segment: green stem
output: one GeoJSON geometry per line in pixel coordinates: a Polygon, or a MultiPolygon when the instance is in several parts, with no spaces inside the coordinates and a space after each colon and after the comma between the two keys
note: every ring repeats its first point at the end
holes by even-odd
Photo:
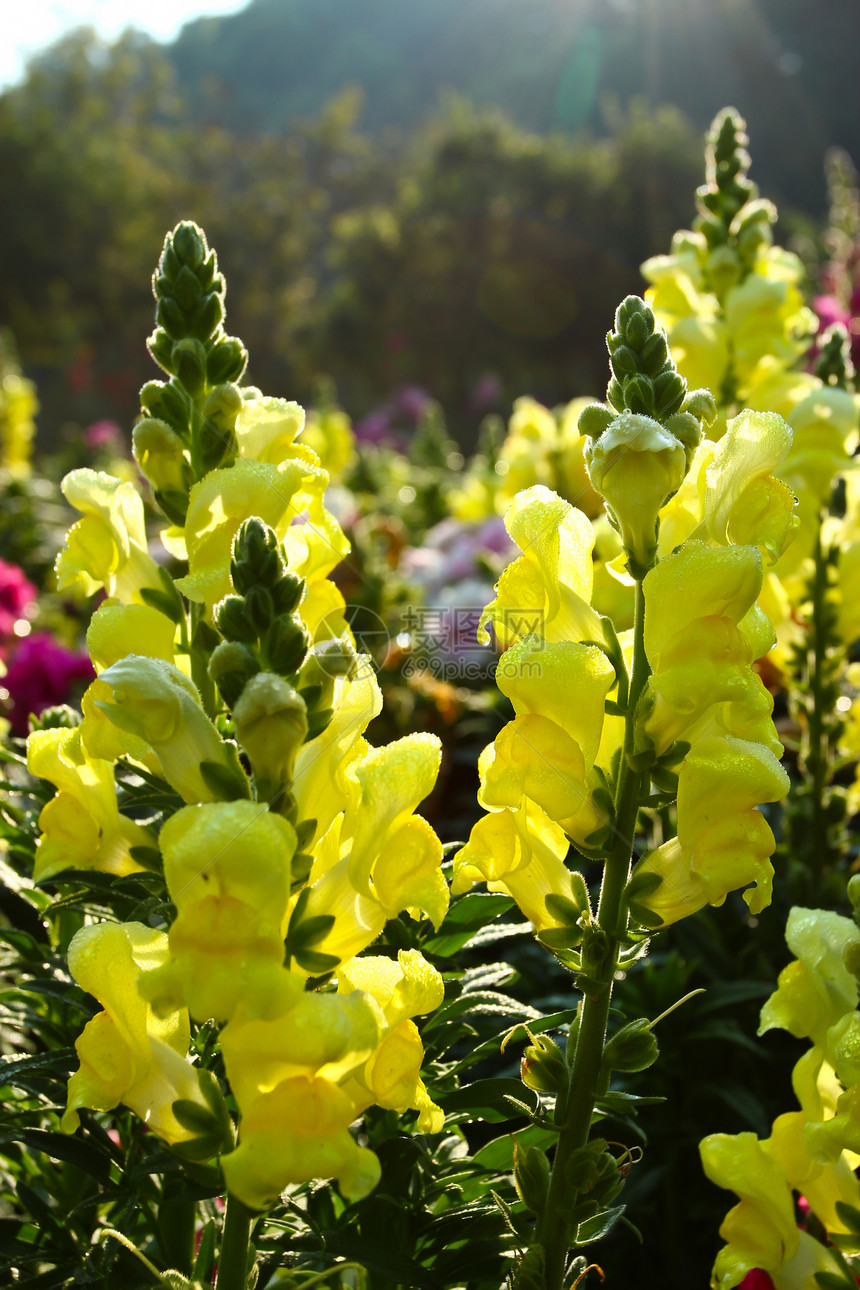
{"type": "Polygon", "coordinates": [[[625,723],[625,736],[615,795],[615,841],[606,861],[597,914],[598,927],[608,936],[607,951],[599,980],[599,988],[583,998],[579,1031],[571,1058],[570,1093],[562,1109],[564,1120],[556,1147],[547,1202],[536,1235],[545,1255],[544,1273],[546,1290],[562,1290],[564,1272],[571,1240],[571,1224],[564,1216],[568,1201],[566,1181],[567,1165],[571,1154],[587,1143],[598,1091],[609,1010],[621,939],[626,931],[621,918],[622,895],[629,876],[641,790],[642,772],[634,769],[630,761],[634,750],[636,706],[650,671],[644,647],[644,596],[641,580],[636,584],[633,658],[625,723]]]}
{"type": "Polygon", "coordinates": [[[233,1195],[228,1192],[221,1244],[219,1253],[216,1283],[216,1290],[245,1290],[247,1282],[250,1233],[252,1221],[252,1212],[233,1195]]]}

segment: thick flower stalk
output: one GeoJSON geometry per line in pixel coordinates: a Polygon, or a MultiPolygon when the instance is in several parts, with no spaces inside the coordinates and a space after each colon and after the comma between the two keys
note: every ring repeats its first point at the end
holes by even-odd
{"type": "Polygon", "coordinates": [[[726,1243],[715,1260],[711,1284],[715,1290],[732,1290],[754,1268],[768,1272],[777,1290],[801,1290],[818,1282],[815,1274],[830,1272],[835,1284],[852,1284],[853,1276],[839,1252],[840,1244],[854,1250],[860,1209],[860,1185],[854,1172],[860,1141],[860,1065],[856,1056],[859,1031],[857,970],[860,965],[860,936],[855,921],[829,911],[794,907],[789,916],[785,937],[795,958],[780,974],[777,990],[762,1007],[759,1034],[777,1026],[812,1044],[795,1066],[791,1080],[800,1109],[778,1116],[769,1138],[761,1142],[753,1133],[711,1135],[701,1143],[702,1164],[710,1180],[737,1193],[740,1202],[730,1211],[719,1231],[726,1243]],[[797,1227],[794,1195],[802,1195],[829,1245],[797,1227]]]}
{"type": "Polygon", "coordinates": [[[612,1071],[640,1071],[655,1061],[657,1046],[646,1018],[630,1022],[606,1038],[615,971],[639,955],[651,932],[741,888],[753,910],[769,903],[774,838],[757,806],[782,798],[788,786],[771,717],[772,701],[751,664],[773,645],[773,628],[757,605],[765,562],[776,559],[794,529],[792,492],[770,474],[791,446],[791,432],[779,416],[746,412],[732,422],[721,444],[701,443],[704,422],[716,415],[709,391],[687,391],[651,309],[633,296],[622,302],[607,340],[612,371],[605,404],[588,406],[580,416],[592,486],[604,497],[607,516],[623,544],[615,573],[635,588],[635,626],[621,633],[592,606],[594,529],[588,517],[545,487],[534,487],[516,497],[505,521],[522,554],[504,573],[482,620],[506,649],[496,673],[515,715],[480,758],[480,801],[487,811],[455,859],[455,891],[481,879],[514,898],[540,939],[572,973],[582,999],[563,1054],[547,1036],[527,1054],[523,1076],[532,1087],[555,1096],[554,1109],[540,1120],[558,1134],[552,1168],[536,1149],[516,1159],[514,1180],[535,1221],[534,1238],[521,1263],[515,1285],[557,1290],[564,1285],[569,1248],[587,1244],[588,1222],[604,1211],[610,1224],[621,1210],[610,1208],[624,1180],[607,1142],[590,1138],[591,1116],[608,1089],[612,1071]],[[677,803],[677,835],[647,853],[631,872],[640,807],[677,803]],[[589,860],[604,866],[599,902],[593,910],[581,865],[589,860]]]}
{"type": "Polygon", "coordinates": [[[69,867],[125,875],[143,868],[163,871],[163,894],[173,921],[157,932],[134,923],[86,925],[71,941],[68,967],[80,985],[105,1005],[77,1042],[80,1067],[70,1081],[65,1127],[73,1131],[82,1108],[130,1107],[182,1157],[200,1161],[220,1156],[229,1196],[218,1287],[244,1287],[250,1212],[273,1204],[288,1185],[333,1176],[347,1200],[364,1196],[379,1179],[379,1162],[349,1131],[367,1106],[416,1112],[421,1131],[437,1132],[443,1119],[420,1077],[423,1050],[415,1020],[442,1002],[442,978],[414,951],[397,961],[364,955],[389,919],[403,912],[440,924],[448,905],[440,842],[415,809],[434,787],[441,749],[433,735],[414,735],[375,749],[363,737],[382,700],[369,660],[356,652],[339,591],[326,576],[349,548],[324,499],[328,477],[313,449],[298,439],[305,417],[300,407],[239,385],[246,359],[242,344],[223,333],[224,282],[201,230],[183,223],[167,238],[154,280],[158,325],[148,348],[169,379],[146,384],[134,437],[135,458],[165,519],[160,541],[186,567],[175,581],[150,553],[142,496],[134,485],[94,471],[73,471],[63,488],[80,514],[56,563],[60,585],[107,593],[90,624],[86,641],[98,676],[83,698],[83,721],[73,729],[38,730],[29,737],[28,767],[58,790],[42,811],[36,877],[60,883],[69,867]],[[238,1137],[215,1079],[188,1054],[191,1027],[214,1028],[239,1116],[238,1137]],[[135,786],[155,788],[159,809],[141,823],[134,808],[135,786]]]}

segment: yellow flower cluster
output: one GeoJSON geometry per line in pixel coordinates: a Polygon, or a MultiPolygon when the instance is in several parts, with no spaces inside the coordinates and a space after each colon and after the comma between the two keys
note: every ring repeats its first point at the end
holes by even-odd
{"type": "Polygon", "coordinates": [[[602,502],[591,486],[585,466],[584,451],[587,440],[578,429],[579,413],[590,400],[576,399],[559,409],[551,410],[530,397],[521,397],[515,401],[505,437],[491,461],[481,453],[472,459],[461,486],[452,495],[450,504],[455,517],[465,521],[478,521],[494,514],[503,514],[519,492],[536,485],[548,487],[575,504],[588,515],[597,517],[602,511],[602,502]]]}
{"type": "Polygon", "coordinates": [[[39,406],[33,382],[22,376],[13,363],[4,360],[0,349],[0,465],[18,477],[29,475],[32,440],[35,433],[34,418],[39,406]]]}
{"type": "Polygon", "coordinates": [[[852,920],[829,911],[792,908],[785,936],[795,959],[781,972],[777,989],[762,1009],[759,1033],[778,1027],[813,1044],[794,1066],[792,1084],[801,1109],[778,1116],[769,1138],[761,1142],[751,1131],[737,1135],[713,1134],[700,1143],[705,1172],[714,1183],[737,1193],[740,1201],[728,1214],[719,1232],[726,1242],[714,1265],[712,1285],[716,1290],[732,1290],[753,1268],[768,1271],[777,1290],[807,1290],[819,1272],[839,1273],[839,1264],[825,1246],[797,1227],[793,1192],[801,1194],[828,1236],[849,1232],[840,1204],[860,1211],[860,1184],[854,1171],[860,1163],[860,1086],[858,988],[855,970],[860,962],[860,934],[852,920]]]}
{"type": "MultiPolygon", "coordinates": [[[[441,923],[448,901],[440,842],[415,809],[434,787],[440,756],[439,740],[421,733],[375,749],[363,737],[382,700],[369,659],[356,655],[339,591],[326,576],[348,548],[323,499],[328,477],[312,448],[296,441],[304,419],[298,406],[234,388],[229,400],[236,453],[189,485],[185,521],[165,528],[161,543],[189,569],[174,585],[149,550],[142,499],[134,485],[91,470],[74,471],[63,483],[65,495],[80,514],[57,561],[58,585],[108,594],[92,618],[87,641],[98,676],[83,698],[83,721],[74,729],[36,730],[28,743],[28,768],[58,789],[41,814],[36,879],[53,878],[71,866],[124,875],[161,861],[175,920],[161,931],[133,923],[86,925],[72,940],[68,962],[76,981],[104,1005],[77,1042],[81,1065],[70,1081],[65,1128],[75,1129],[78,1109],[128,1106],[165,1140],[200,1158],[220,1153],[229,1190],[252,1208],[268,1206],[288,1184],[333,1175],[348,1198],[363,1196],[379,1178],[379,1161],[350,1134],[349,1125],[372,1103],[397,1111],[416,1109],[421,1130],[438,1132],[443,1118],[419,1078],[423,1049],[414,1018],[439,1006],[443,980],[415,951],[392,958],[363,955],[389,919],[403,911],[441,923]],[[253,616],[272,594],[259,585],[235,597],[237,533],[249,520],[270,537],[296,606],[293,617],[265,630],[253,616]],[[217,1022],[228,1081],[242,1115],[236,1146],[211,1082],[187,1056],[191,1022],[217,1022]],[[184,803],[162,822],[138,822],[120,811],[114,776],[120,758],[126,775],[137,770],[156,776],[184,803]],[[212,683],[253,657],[230,636],[212,649],[218,628],[228,621],[261,638],[260,656],[226,708],[212,683]],[[301,648],[281,675],[271,660],[287,657],[296,638],[301,648]],[[307,988],[311,976],[333,977],[337,989],[307,988]]],[[[136,458],[159,494],[171,499],[189,479],[192,462],[169,426],[149,418],[135,429],[136,458]]]]}
{"type": "Polygon", "coordinates": [[[791,645],[801,642],[798,619],[812,572],[812,562],[821,524],[837,479],[852,468],[852,456],[857,446],[860,397],[798,368],[803,362],[818,321],[802,297],[803,266],[796,255],[772,245],[771,225],[777,214],[771,204],[757,200],[755,186],[745,179],[725,217],[734,216],[722,230],[705,209],[710,198],[732,199],[720,190],[715,175],[714,148],[719,148],[720,129],[734,131],[734,157],[742,172],[750,157],[736,145],[745,140],[741,118],[727,109],[714,123],[709,148],[709,185],[699,191],[701,211],[695,230],[676,233],[671,254],[651,257],[641,270],[651,286],[646,296],[667,333],[673,356],[690,387],[707,386],[716,395],[718,415],[709,432],[715,440],[723,435],[727,421],[739,408],[774,413],[788,421],[794,441],[775,472],[797,496],[798,532],[782,559],[766,575],[760,601],[776,627],[778,643],[770,664],[785,670],[791,645]]]}
{"type": "MultiPolygon", "coordinates": [[[[640,861],[634,879],[639,905],[659,924],[667,924],[708,904],[720,905],[729,891],[757,883],[745,897],[755,911],[770,901],[772,834],[757,805],[781,799],[789,788],[771,715],[773,702],[751,665],[773,645],[773,628],[757,604],[765,561],[775,559],[792,533],[794,496],[770,472],[788,450],[792,435],[780,417],[748,411],[732,421],[721,443],[702,442],[679,489],[660,511],[658,561],[644,577],[644,648],[652,672],[637,712],[638,740],[656,762],[679,749],[674,761],[679,833],[640,861]]],[[[586,853],[601,852],[611,841],[611,784],[624,738],[619,653],[629,667],[633,633],[622,633],[613,650],[606,623],[592,606],[594,528],[587,515],[540,485],[518,495],[505,518],[508,531],[523,553],[505,570],[480,625],[485,637],[489,622],[505,650],[496,680],[516,714],[480,759],[480,802],[488,811],[455,859],[455,891],[481,879],[512,896],[540,934],[559,927],[577,891],[565,862],[570,840],[586,853]]],[[[648,439],[641,454],[663,450],[648,439]]]]}

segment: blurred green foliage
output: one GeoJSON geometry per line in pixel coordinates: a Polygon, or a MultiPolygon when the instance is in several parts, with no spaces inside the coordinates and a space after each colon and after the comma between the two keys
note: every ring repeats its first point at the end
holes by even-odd
{"type": "Polygon", "coordinates": [[[24,83],[0,95],[0,163],[9,197],[0,211],[0,322],[15,333],[25,371],[37,378],[43,409],[42,434],[52,440],[64,419],[82,424],[108,414],[127,421],[135,412],[134,392],[146,375],[137,340],[150,326],[147,281],[165,226],[191,216],[211,230],[231,281],[230,317],[254,354],[253,382],[306,401],[319,371],[331,373],[349,410],[360,413],[382,400],[399,381],[420,382],[449,409],[456,434],[469,440],[483,410],[471,399],[480,378],[493,373],[498,407],[527,390],[549,402],[596,390],[602,373],[601,332],[617,298],[638,285],[638,261],[667,244],[674,228],[689,221],[691,194],[701,170],[699,143],[691,127],[675,110],[609,109],[607,139],[529,135],[499,114],[478,112],[453,97],[433,121],[409,134],[367,136],[355,128],[361,95],[346,90],[313,119],[295,124],[287,134],[243,134],[224,125],[195,121],[181,82],[158,45],[129,33],[108,49],[86,30],[75,32],[34,62],[24,83]]]}

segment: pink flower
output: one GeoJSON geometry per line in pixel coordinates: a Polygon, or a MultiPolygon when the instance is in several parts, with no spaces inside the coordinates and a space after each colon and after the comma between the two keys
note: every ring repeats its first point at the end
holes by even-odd
{"type": "Polygon", "coordinates": [[[12,707],[10,716],[13,732],[23,735],[27,733],[28,716],[32,713],[38,715],[46,708],[67,701],[74,688],[87,684],[96,676],[87,653],[68,650],[47,634],[41,633],[24,638],[16,649],[2,683],[8,692],[12,707]]]}
{"type": "Polygon", "coordinates": [[[15,622],[24,617],[28,608],[35,602],[37,590],[18,566],[0,560],[0,644],[12,636],[15,622]]]}
{"type": "Polygon", "coordinates": [[[122,433],[119,426],[111,420],[103,420],[90,425],[83,433],[84,442],[90,449],[96,449],[107,446],[116,446],[122,438],[122,433]]]}
{"type": "Polygon", "coordinates": [[[850,325],[851,317],[849,312],[834,294],[817,296],[812,304],[820,322],[819,330],[822,331],[836,323],[840,323],[847,327],[850,325]]]}

